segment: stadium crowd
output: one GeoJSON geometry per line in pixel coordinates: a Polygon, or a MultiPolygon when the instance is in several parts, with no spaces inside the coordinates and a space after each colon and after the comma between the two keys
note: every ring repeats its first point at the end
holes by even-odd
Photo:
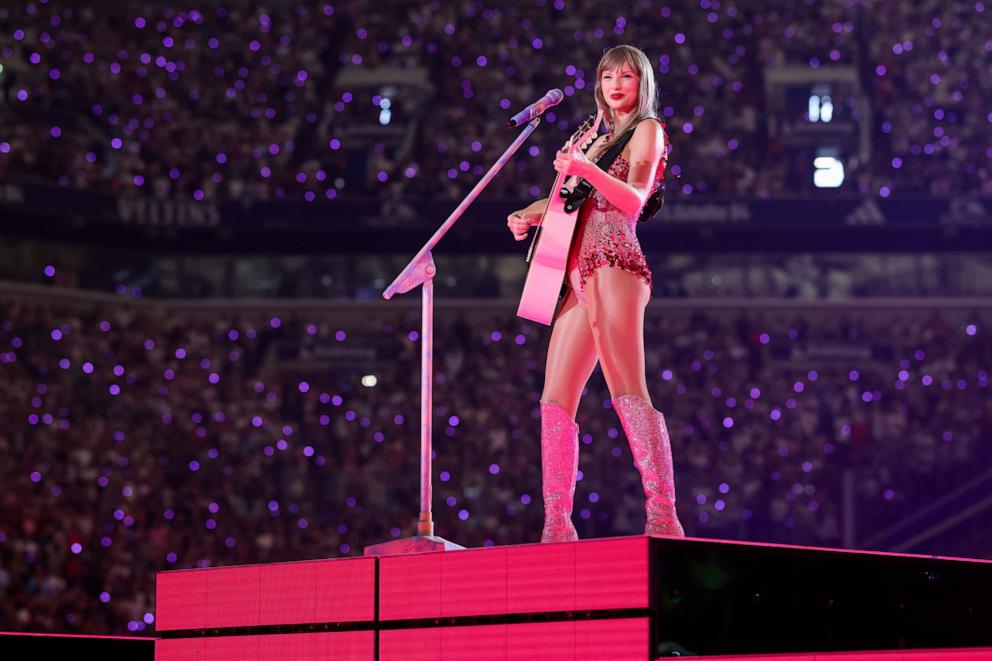
{"type": "MultiPolygon", "coordinates": [[[[142,632],[154,626],[154,573],[167,569],[357,555],[365,545],[413,534],[418,500],[419,378],[418,310],[371,306],[354,315],[342,309],[179,311],[140,302],[66,302],[35,296],[3,297],[0,324],[0,461],[0,629],[101,633],[142,632]]],[[[649,309],[646,333],[649,388],[671,429],[680,514],[688,535],[831,546],[842,545],[844,479],[852,484],[857,524],[855,544],[990,466],[988,368],[992,361],[988,312],[842,309],[687,309],[649,309]]],[[[434,511],[438,534],[468,547],[536,542],[542,524],[538,408],[548,330],[519,320],[510,308],[439,309],[435,341],[434,511]]],[[[643,529],[643,493],[605,384],[597,371],[580,406],[581,452],[574,518],[582,538],[638,533],[643,529]]],[[[992,551],[979,531],[968,541],[972,554],[992,551]]]]}
{"type": "MultiPolygon", "coordinates": [[[[901,193],[991,193],[988,98],[991,84],[982,67],[992,49],[983,2],[768,2],[748,7],[711,0],[632,3],[619,11],[609,3],[519,0],[488,6],[478,0],[389,3],[390,11],[371,11],[367,0],[309,3],[159,3],[125,0],[109,12],[60,0],[34,0],[0,7],[0,177],[86,189],[191,196],[195,199],[278,199],[315,201],[346,195],[457,197],[465,194],[508,143],[505,118],[555,86],[571,97],[546,116],[546,121],[489,192],[518,199],[539,195],[551,181],[550,153],[594,107],[591,96],[596,63],[604,49],[622,42],[641,46],[657,66],[661,109],[672,147],[668,178],[675,195],[725,193],[770,197],[786,193],[795,163],[786,157],[781,136],[769,130],[765,78],[772,67],[849,67],[858,73],[861,113],[869,113],[870,157],[851,155],[845,189],[884,196],[901,193]],[[412,71],[426,72],[425,82],[407,84],[412,71]],[[400,132],[378,140],[375,133],[388,127],[400,132]]],[[[837,100],[850,109],[855,99],[837,100]]]]}
{"type": "MultiPolygon", "coordinates": [[[[589,110],[595,65],[604,49],[622,42],[641,46],[655,65],[672,150],[667,178],[675,194],[773,196],[797,194],[786,147],[769,125],[765,78],[772,68],[856,70],[870,129],[868,159],[852,159],[844,189],[871,195],[992,193],[988,75],[982,69],[992,49],[983,2],[771,2],[748,6],[714,0],[632,3],[620,10],[606,3],[547,0],[395,2],[371,7],[368,1],[172,3],[120,0],[111,10],[64,0],[27,0],[0,6],[0,179],[92,191],[213,199],[320,201],[346,196],[454,198],[465,194],[509,141],[505,118],[554,86],[568,94],[488,191],[509,198],[537,197],[551,180],[550,153],[589,110]]],[[[154,626],[154,575],[169,569],[355,555],[366,545],[413,534],[418,500],[419,308],[339,303],[307,310],[282,296],[324,294],[308,271],[294,281],[288,268],[266,311],[237,302],[217,309],[142,299],[138,285],[118,284],[119,298],[4,289],[0,297],[0,584],[0,630],[102,633],[149,632],[154,626]]],[[[648,388],[671,429],[680,514],[688,535],[831,546],[860,542],[992,466],[989,309],[843,306],[732,307],[695,303],[649,307],[646,328],[648,388]]],[[[435,342],[435,516],[438,534],[467,547],[534,542],[542,526],[538,410],[548,329],[523,322],[497,301],[438,308],[435,342]]],[[[580,406],[581,458],[574,519],[582,538],[640,533],[644,494],[602,376],[596,372],[580,406]]],[[[849,262],[830,257],[795,267],[780,255],[725,271],[727,291],[788,296],[817,289],[833,294],[945,292],[938,270],[960,291],[984,276],[982,257],[959,260],[968,270],[892,259],[873,285],[849,262]],[[752,266],[770,281],[751,288],[752,266]],[[891,274],[917,275],[917,286],[891,274]]],[[[721,282],[705,259],[700,266],[657,265],[660,295],[695,297],[721,282]]],[[[460,292],[495,298],[507,281],[469,259],[460,292]]],[[[991,554],[982,526],[972,526],[949,547],[934,539],[929,550],[991,554]]],[[[80,268],[45,266],[45,283],[85,287],[80,268]]],[[[18,267],[14,246],[0,275],[49,263],[45,246],[18,267]]],[[[380,295],[374,264],[346,296],[380,295]]],[[[281,281],[281,266],[245,277],[281,281]]],[[[119,256],[95,258],[124,271],[119,256]]]]}

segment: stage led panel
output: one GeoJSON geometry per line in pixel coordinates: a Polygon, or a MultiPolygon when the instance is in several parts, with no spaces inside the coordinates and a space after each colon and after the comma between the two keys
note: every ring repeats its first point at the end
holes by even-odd
{"type": "Polygon", "coordinates": [[[634,537],[555,544],[544,544],[380,557],[380,617],[383,621],[426,618],[611,609],[648,607],[648,537],[634,537]]]}
{"type": "Polygon", "coordinates": [[[648,658],[650,635],[649,618],[643,618],[473,626],[460,626],[419,629],[384,630],[380,634],[380,661],[438,661],[471,659],[475,661],[506,661],[518,659],[539,659],[543,661],[584,661],[594,659],[614,661],[643,661],[648,658]]]}
{"type": "Polygon", "coordinates": [[[200,629],[206,627],[206,597],[207,585],[204,575],[198,570],[160,572],[156,578],[156,630],[161,631],[191,629],[200,629]]]}
{"type": "Polygon", "coordinates": [[[373,661],[375,651],[374,631],[355,631],[348,632],[230,636],[184,639],[166,639],[156,641],[155,654],[156,661],[373,661]]]}
{"type": "Polygon", "coordinates": [[[157,630],[167,631],[266,625],[373,621],[375,613],[375,558],[348,558],[342,559],[162,572],[156,577],[157,630]]]}

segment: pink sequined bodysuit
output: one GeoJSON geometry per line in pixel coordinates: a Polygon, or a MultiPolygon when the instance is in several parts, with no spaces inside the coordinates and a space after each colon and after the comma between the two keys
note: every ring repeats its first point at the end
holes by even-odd
{"type": "MultiPolygon", "coordinates": [[[[588,279],[597,268],[607,266],[621,269],[638,275],[653,289],[651,273],[636,235],[637,217],[628,217],[594,189],[580,209],[575,232],[569,254],[567,270],[567,284],[576,294],[581,304],[585,304],[584,288],[588,279]]],[[[623,181],[627,181],[629,170],[629,162],[620,153],[606,172],[623,181]]],[[[663,156],[657,169],[654,186],[663,179],[667,158],[663,156]]]]}

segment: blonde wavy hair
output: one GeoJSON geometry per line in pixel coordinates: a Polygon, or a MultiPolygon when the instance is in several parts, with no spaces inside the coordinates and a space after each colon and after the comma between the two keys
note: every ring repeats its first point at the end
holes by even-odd
{"type": "Polygon", "coordinates": [[[648,118],[660,120],[657,109],[657,89],[652,66],[646,54],[638,48],[628,45],[620,45],[605,51],[597,67],[594,97],[597,104],[604,112],[604,119],[612,135],[602,148],[601,154],[613,145],[626,128],[648,118]],[[612,111],[606,102],[601,86],[601,76],[604,70],[611,70],[619,68],[625,63],[640,75],[637,109],[622,126],[617,127],[612,111]]]}

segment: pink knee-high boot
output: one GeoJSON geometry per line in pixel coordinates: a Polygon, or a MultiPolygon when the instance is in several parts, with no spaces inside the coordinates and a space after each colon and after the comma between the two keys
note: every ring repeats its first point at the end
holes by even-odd
{"type": "Polygon", "coordinates": [[[645,534],[684,537],[684,531],[678,519],[675,503],[675,490],[670,439],[663,414],[652,407],[647,401],[635,394],[625,394],[611,401],[619,417],[629,442],[636,466],[641,476],[646,498],[646,519],[645,534]]]}
{"type": "Polygon", "coordinates": [[[541,542],[576,541],[578,537],[571,519],[578,464],[578,426],[561,406],[555,403],[541,401],[541,438],[542,488],[545,516],[541,542]]]}

